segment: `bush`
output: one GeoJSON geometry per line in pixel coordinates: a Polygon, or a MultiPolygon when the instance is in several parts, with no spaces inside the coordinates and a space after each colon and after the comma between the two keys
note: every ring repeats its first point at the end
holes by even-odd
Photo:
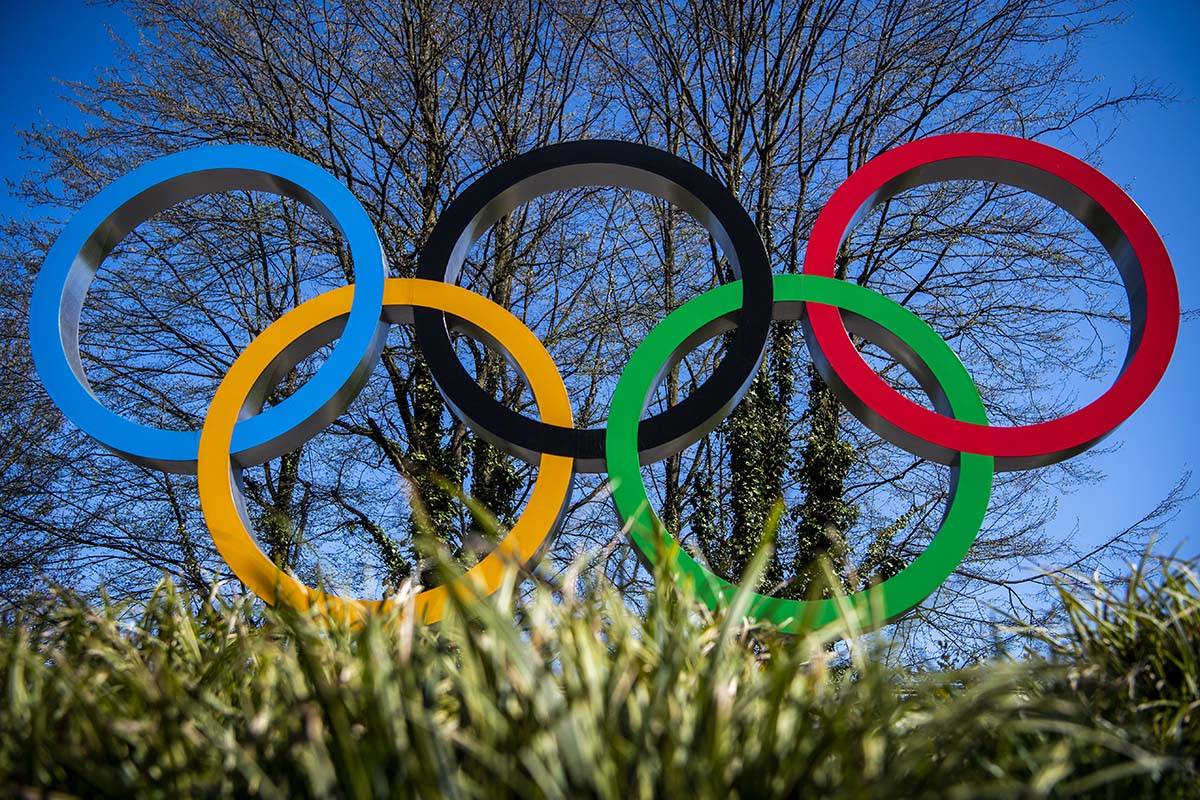
{"type": "Polygon", "coordinates": [[[913,675],[885,667],[853,637],[849,658],[838,661],[822,638],[786,638],[743,626],[735,614],[705,615],[669,588],[657,590],[639,615],[603,588],[579,598],[537,591],[528,602],[514,602],[511,588],[493,602],[456,607],[438,627],[415,625],[401,613],[352,630],[310,617],[187,597],[166,583],[140,608],[68,598],[0,624],[0,789],[12,793],[52,790],[83,796],[185,796],[663,797],[1040,797],[1045,796],[1196,797],[1200,725],[1200,593],[1194,565],[1171,562],[1156,581],[1136,571],[1123,598],[1097,587],[1091,601],[1063,594],[1071,625],[1066,631],[1040,635],[1050,657],[992,661],[961,671],[913,675]]]}

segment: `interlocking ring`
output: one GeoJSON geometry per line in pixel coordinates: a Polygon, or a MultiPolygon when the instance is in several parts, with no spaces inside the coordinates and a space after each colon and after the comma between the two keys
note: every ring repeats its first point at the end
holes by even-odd
{"type": "MultiPolygon", "coordinates": [[[[914,142],[883,154],[852,174],[820,214],[806,253],[805,276],[771,276],[761,238],[735,198],[711,177],[676,157],[644,146],[608,141],[570,142],[533,151],[486,173],[448,207],[423,251],[418,279],[388,279],[378,239],[360,204],[325,172],[295,156],[246,146],[213,147],[159,159],[117,181],[82,209],[53,246],[35,286],[29,326],[35,363],[50,396],[78,426],[128,460],[181,472],[197,469],[202,510],[218,550],[241,580],[264,600],[302,607],[319,606],[354,619],[389,602],[329,596],[277,568],[254,542],[240,489],[240,470],[298,447],[348,407],[378,357],[389,322],[413,322],[419,346],[450,409],[476,432],[540,468],[527,509],[493,553],[458,579],[417,595],[417,609],[424,621],[438,621],[452,592],[492,593],[510,565],[534,561],[562,519],[574,471],[609,471],[615,505],[643,557],[666,566],[698,597],[715,609],[738,590],[683,550],[651,509],[639,467],[675,453],[713,429],[743,396],[761,360],[772,319],[800,319],[820,372],[856,416],[885,439],[952,468],[952,490],[945,515],[928,548],[898,574],[845,599],[866,627],[876,627],[918,605],[962,563],[982,524],[996,469],[1026,469],[1067,459],[1107,436],[1147,398],[1166,369],[1179,328],[1179,300],[1173,269],[1163,244],[1144,214],[1114,183],[1080,161],[1044,145],[994,134],[955,134],[914,142]],[[1096,235],[1118,264],[1129,297],[1133,329],[1123,372],[1102,398],[1061,419],[1024,427],[990,428],[975,384],[947,344],[912,313],[878,293],[832,278],[835,254],[856,219],[906,187],[961,178],[1000,181],[1035,192],[1070,212],[1096,235]],[[78,354],[78,321],[86,289],[103,258],[130,229],[162,208],[196,194],[231,188],[263,189],[295,197],[315,207],[346,235],[356,265],[357,283],[315,297],[267,327],[236,360],[216,392],[201,432],[163,431],[112,414],[90,393],[78,354]],[[740,279],[704,293],[667,316],[636,349],[614,392],[607,430],[575,430],[565,386],[549,354],[522,322],[489,300],[452,284],[471,246],[497,218],[544,192],[587,185],[642,189],[688,210],[716,239],[740,279]],[[507,409],[484,392],[459,362],[450,344],[446,318],[504,354],[531,387],[541,419],[532,420],[507,409]],[[671,410],[641,419],[657,383],[689,350],[720,332],[733,330],[728,352],[710,378],[671,410]],[[932,400],[933,412],[901,396],[868,367],[850,341],[848,330],[880,346],[910,371],[932,400]],[[337,336],[333,354],[298,392],[270,409],[261,405],[280,376],[337,336]]],[[[747,616],[792,632],[824,626],[840,615],[835,599],[798,601],[753,594],[747,616]]]]}
{"type": "MultiPolygon", "coordinates": [[[[246,411],[256,414],[278,378],[336,335],[352,309],[356,287],[347,286],[324,293],[294,309],[264,330],[238,357],[217,389],[201,432],[197,473],[201,508],[217,549],[238,578],[262,599],[304,609],[314,605],[354,620],[367,612],[385,607],[388,601],[347,599],[310,588],[277,567],[255,542],[241,492],[240,465],[229,452],[238,416],[246,411]]],[[[450,284],[413,279],[388,279],[383,301],[388,322],[410,322],[413,308],[432,308],[447,312],[466,322],[468,329],[506,355],[530,385],[540,414],[550,423],[570,426],[572,417],[567,391],[550,355],[529,329],[506,310],[480,295],[450,284]]],[[[454,582],[422,591],[415,598],[417,614],[427,622],[440,620],[450,591],[463,590],[468,582],[484,595],[499,589],[507,565],[531,563],[555,529],[569,499],[573,474],[571,458],[544,454],[539,460],[537,477],[524,513],[491,553],[454,582]]]]}
{"type": "MultiPolygon", "coordinates": [[[[522,204],[551,191],[590,186],[607,186],[641,190],[670,202],[690,213],[714,237],[745,290],[743,317],[723,359],[708,378],[680,403],[641,422],[639,449],[646,464],[677,453],[717,426],[744,394],[756,372],[767,342],[772,298],[771,272],[763,242],[752,220],[728,189],[697,167],[673,155],[645,146],[619,141],[591,140],[562,143],[538,149],[506,162],[478,179],[443,211],[422,253],[418,277],[454,282],[471,247],[495,221],[522,204]]],[[[605,468],[604,430],[566,428],[524,418],[489,395],[463,367],[453,349],[442,313],[419,309],[414,314],[417,343],[446,402],[471,429],[500,448],[533,463],[541,452],[572,456],[581,472],[600,472],[605,468]]]]}
{"type": "MultiPolygon", "coordinates": [[[[730,284],[705,292],[677,309],[647,335],[627,363],[613,395],[606,440],[613,499],[637,548],[650,563],[665,562],[701,600],[714,609],[732,600],[739,588],[711,571],[679,546],[652,509],[641,477],[635,444],[639,419],[662,377],[696,345],[731,326],[731,319],[741,306],[740,285],[730,284]]],[[[781,275],[775,277],[774,319],[799,319],[805,302],[842,309],[855,332],[880,345],[909,368],[941,413],[984,425],[987,419],[975,384],[947,343],[915,315],[882,295],[848,282],[811,276],[781,275]]],[[[953,469],[951,496],[942,523],[927,549],[899,573],[845,599],[857,613],[860,624],[873,628],[917,605],[951,574],[966,554],[982,525],[992,487],[994,460],[989,456],[965,454],[953,469]]],[[[747,615],[789,632],[823,627],[841,614],[838,599],[794,600],[753,593],[747,615]]]]}
{"type": "Polygon", "coordinates": [[[1128,418],[1153,392],[1169,363],[1179,331],[1180,305],[1174,271],[1163,242],[1143,211],[1114,183],[1089,165],[1047,145],[998,134],[962,133],[922,139],[884,153],[859,169],[836,191],[815,222],[805,258],[805,274],[833,277],[838,248],[856,221],[906,188],[955,179],[978,179],[1004,183],[1036,193],[1073,215],[1097,237],[1117,264],[1130,303],[1131,337],[1122,371],[1112,387],[1089,405],[1058,419],[1025,426],[995,427],[930,412],[890,387],[860,357],[841,324],[837,308],[814,306],[805,317],[806,336],[821,374],[848,407],[876,433],[912,453],[945,464],[953,463],[960,451],[996,455],[998,470],[1017,470],[1056,463],[1091,448],[1128,418]]]}
{"type": "Polygon", "coordinates": [[[243,145],[218,145],[173,154],[151,161],[112,183],[78,211],[54,243],[37,278],[30,307],[30,341],[35,366],[50,397],[73,424],[110,449],[133,462],[177,473],[194,473],[200,432],[161,429],[132,421],[108,409],[93,395],[78,351],[78,325],[87,290],[103,260],[132,229],[159,212],[194,196],[240,189],[266,191],[290,197],[313,207],[343,234],[355,266],[355,301],[337,344],[317,372],[289,398],[238,424],[232,443],[233,451],[247,462],[260,463],[290,452],[336,418],[361,388],[381,353],[387,329],[379,317],[387,266],[375,228],[355,195],[328,173],[305,159],[269,148],[243,145]]]}

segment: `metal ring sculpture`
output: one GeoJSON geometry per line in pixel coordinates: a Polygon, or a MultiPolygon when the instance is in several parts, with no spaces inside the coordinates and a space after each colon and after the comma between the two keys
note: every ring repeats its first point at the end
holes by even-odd
{"type": "Polygon", "coordinates": [[[36,281],[30,308],[30,341],[35,366],[50,397],[71,422],[117,454],[135,462],[172,472],[195,473],[199,432],[164,430],[136,423],[109,410],[92,394],[78,351],[78,323],[87,291],[102,261],[136,225],[182,201],[202,194],[247,189],[278,193],[311,205],[343,234],[355,265],[354,305],[334,349],[315,375],[286,400],[239,424],[231,445],[236,456],[247,464],[261,463],[294,450],[339,416],[362,387],[382,351],[388,326],[379,318],[387,269],[381,245],[368,215],[350,191],[328,173],[305,159],[265,147],[226,144],[182,152],[154,160],[112,183],[76,213],[49,252],[36,281]]]}
{"type": "MultiPolygon", "coordinates": [[[[875,432],[910,452],[951,466],[954,486],[942,523],[926,551],[893,577],[845,599],[866,627],[876,627],[918,605],[954,571],[974,541],[986,513],[994,472],[1055,463],[1088,449],[1110,433],[1148,397],[1166,370],[1177,336],[1180,312],[1173,268],[1159,235],[1139,207],[1111,181],[1081,161],[1045,145],[1002,135],[965,133],[923,139],[884,153],[851,175],[819,215],[806,251],[805,274],[772,276],[762,240],[736,198],[706,173],[672,155],[640,145],[610,141],[569,142],[532,151],[486,173],[445,209],[423,251],[417,279],[387,279],[382,247],[364,209],[334,177],[301,158],[258,146],[215,146],[159,158],[113,183],[77,213],[51,249],[34,286],[29,330],[35,365],[50,396],[75,425],[127,460],[176,472],[197,472],[202,510],[218,550],[240,580],[267,602],[324,608],[355,619],[387,602],[335,597],[306,586],[271,562],[255,543],[240,491],[240,470],[297,448],[348,408],[379,356],[389,323],[409,322],[448,407],[477,433],[539,468],[527,509],[491,555],[453,582],[418,594],[417,611],[427,623],[440,619],[450,593],[466,589],[488,595],[499,588],[509,563],[534,561],[560,523],[575,471],[609,472],[614,502],[638,550],[714,609],[738,591],[682,549],[651,508],[639,467],[675,454],[713,429],[741,399],[761,360],[772,319],[800,319],[819,371],[855,416],[875,432]],[[1060,419],[1022,427],[990,427],[976,386],[946,342],[913,314],[880,294],[833,278],[836,253],[856,220],[907,187],[965,178],[1000,182],[1034,192],[1074,215],[1101,241],[1116,262],[1129,298],[1133,328],[1124,367],[1113,387],[1095,402],[1060,419]],[[87,288],[106,255],[140,222],[187,197],[236,188],[264,190],[292,197],[313,206],[344,234],[354,261],[356,283],[310,299],[268,327],[237,358],[214,395],[201,432],[168,431],[137,424],[108,410],[92,394],[78,352],[78,323],[87,288]],[[561,375],[535,335],[504,308],[453,283],[472,244],[502,215],[546,192],[592,185],[627,187],[649,192],[686,210],[714,236],[738,279],[694,298],[661,321],[635,351],[616,384],[606,430],[576,430],[561,375]],[[484,392],[456,358],[447,329],[447,314],[472,336],[503,352],[531,387],[541,419],[532,420],[505,407],[484,392]],[[662,413],[642,419],[650,397],[666,372],[700,342],[733,330],[722,363],[687,399],[662,413]],[[848,333],[876,343],[908,369],[932,400],[933,412],[896,393],[862,360],[848,333]],[[261,403],[282,375],[334,337],[338,342],[322,366],[294,395],[268,409],[261,403]]],[[[754,594],[747,615],[790,632],[822,627],[841,613],[834,599],[798,601],[754,594]]]]}
{"type": "MultiPolygon", "coordinates": [[[[660,150],[626,142],[597,140],[569,142],[546,147],[512,159],[481,177],[448,206],[437,223],[422,253],[419,278],[455,282],[470,247],[494,222],[518,206],[548,192],[592,185],[637,189],[664,199],[689,212],[716,240],[743,285],[746,313],[713,374],[675,407],[642,421],[638,438],[644,464],[670,457],[712,430],[740,400],[755,375],[769,335],[772,275],[763,242],[748,214],[723,185],[690,163],[660,150]]],[[[414,313],[417,342],[446,401],[474,431],[512,454],[534,463],[542,452],[575,457],[577,471],[600,472],[605,469],[605,430],[567,428],[530,420],[510,410],[486,393],[460,363],[452,348],[442,313],[420,309],[414,313]]]]}

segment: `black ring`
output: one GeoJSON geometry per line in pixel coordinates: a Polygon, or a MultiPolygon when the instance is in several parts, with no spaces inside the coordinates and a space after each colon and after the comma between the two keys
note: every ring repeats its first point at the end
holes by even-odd
{"type": "MultiPolygon", "coordinates": [[[[639,451],[644,464],[675,454],[713,429],[742,398],[756,372],[768,339],[773,303],[772,275],[765,247],[753,221],[728,189],[711,176],[683,159],[658,149],[622,141],[590,140],[559,143],[526,153],[500,165],[479,178],[449,205],[439,218],[421,254],[417,277],[454,283],[470,248],[496,220],[528,201],[552,191],[591,186],[610,186],[644,191],[686,210],[714,237],[743,285],[743,306],[726,355],[707,380],[680,403],[643,421],[639,431],[639,451]]],[[[541,453],[574,457],[578,472],[602,472],[605,468],[605,430],[566,428],[532,420],[514,412],[486,393],[462,365],[452,347],[445,313],[417,307],[414,311],[415,336],[435,382],[448,405],[474,432],[506,451],[534,464],[541,453]]]]}

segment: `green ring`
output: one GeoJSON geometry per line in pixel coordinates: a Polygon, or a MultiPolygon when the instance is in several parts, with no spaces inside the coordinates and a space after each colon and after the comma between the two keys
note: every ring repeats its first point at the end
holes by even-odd
{"type": "MultiPolygon", "coordinates": [[[[650,505],[640,468],[637,444],[638,424],[673,352],[698,331],[741,308],[741,283],[735,282],[707,291],[673,312],[650,332],[624,368],[613,395],[606,436],[606,458],[614,503],[635,545],[652,565],[660,552],[667,556],[669,572],[712,610],[731,603],[740,588],[713,573],[680,547],[650,505]]],[[[847,606],[855,612],[857,626],[874,629],[917,605],[945,581],[966,555],[983,523],[992,487],[995,460],[990,456],[962,453],[957,479],[943,522],[926,550],[898,574],[865,590],[841,598],[801,601],[751,593],[746,616],[791,633],[821,628],[843,616],[847,606]]],[[[941,385],[957,420],[987,425],[988,421],[976,386],[953,351],[928,325],[897,303],[877,293],[845,281],[806,275],[779,275],[774,278],[775,303],[810,301],[836,306],[880,325],[902,340],[921,358],[941,385]]]]}

